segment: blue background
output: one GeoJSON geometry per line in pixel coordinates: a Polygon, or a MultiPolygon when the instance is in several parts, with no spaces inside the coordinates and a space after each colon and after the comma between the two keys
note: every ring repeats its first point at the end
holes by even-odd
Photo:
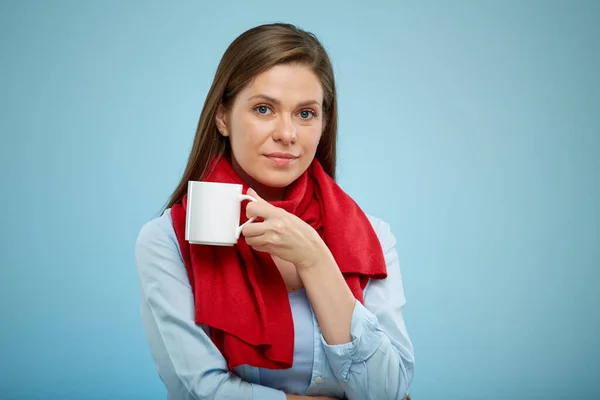
{"type": "Polygon", "coordinates": [[[0,397],[7,399],[165,399],[165,391],[155,371],[141,326],[133,249],[141,224],[156,216],[174,188],[185,166],[201,107],[222,52],[237,35],[256,24],[277,21],[293,22],[319,35],[333,59],[339,87],[340,120],[339,183],[370,213],[388,221],[397,237],[407,299],[406,320],[416,351],[416,374],[411,392],[415,399],[600,399],[600,285],[600,1],[503,1],[289,2],[28,1],[0,2],[0,135],[0,210],[0,397]]]}

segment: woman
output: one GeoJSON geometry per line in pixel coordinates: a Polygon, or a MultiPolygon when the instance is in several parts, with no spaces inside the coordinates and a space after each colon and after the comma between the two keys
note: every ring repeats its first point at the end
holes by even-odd
{"type": "Polygon", "coordinates": [[[400,312],[405,302],[394,238],[387,224],[366,214],[335,184],[337,117],[335,84],[331,63],[320,42],[311,34],[287,24],[268,24],[248,30],[232,43],[223,56],[202,111],[191,154],[181,180],[162,215],[142,227],[136,246],[136,260],[142,296],[141,313],[153,358],[171,399],[378,399],[405,399],[413,374],[413,349],[400,312]],[[241,223],[253,216],[259,219],[245,226],[237,245],[230,247],[191,245],[185,241],[186,189],[190,179],[240,184],[259,201],[248,204],[241,223]]]}

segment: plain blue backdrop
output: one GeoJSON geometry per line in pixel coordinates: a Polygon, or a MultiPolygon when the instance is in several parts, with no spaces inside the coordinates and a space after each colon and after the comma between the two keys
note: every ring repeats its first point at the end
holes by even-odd
{"type": "Polygon", "coordinates": [[[407,299],[405,317],[416,352],[416,374],[411,392],[414,399],[600,399],[600,351],[600,1],[511,0],[358,2],[334,1],[189,2],[127,1],[0,1],[0,189],[0,399],[164,399],[166,393],[156,373],[140,323],[137,280],[132,250],[141,225],[156,216],[176,185],[187,160],[201,107],[218,63],[227,45],[241,32],[260,23],[282,21],[294,23],[317,34],[331,54],[337,78],[340,110],[339,184],[368,212],[389,222],[397,238],[407,299]]]}

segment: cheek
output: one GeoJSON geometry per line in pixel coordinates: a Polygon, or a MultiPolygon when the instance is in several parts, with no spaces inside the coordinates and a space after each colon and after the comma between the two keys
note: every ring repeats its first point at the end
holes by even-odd
{"type": "Polygon", "coordinates": [[[261,146],[264,142],[270,138],[273,130],[273,123],[269,121],[260,121],[260,119],[248,117],[240,120],[238,134],[241,140],[245,145],[256,148],[261,146]]]}
{"type": "Polygon", "coordinates": [[[307,151],[309,150],[316,151],[322,135],[322,127],[320,123],[318,126],[311,126],[310,129],[305,132],[304,136],[305,140],[304,142],[304,146],[307,151]]]}
{"type": "Polygon", "coordinates": [[[239,113],[232,118],[231,129],[231,134],[230,138],[231,144],[233,148],[242,149],[246,147],[250,130],[246,119],[239,113]]]}
{"type": "Polygon", "coordinates": [[[239,115],[234,121],[230,138],[231,146],[238,160],[243,160],[251,157],[260,147],[264,141],[265,133],[266,131],[268,136],[268,130],[264,123],[261,123],[251,116],[243,115],[239,115]]]}

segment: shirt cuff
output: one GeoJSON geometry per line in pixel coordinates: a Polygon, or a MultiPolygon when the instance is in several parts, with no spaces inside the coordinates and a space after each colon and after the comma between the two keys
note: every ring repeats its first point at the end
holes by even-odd
{"type": "Polygon", "coordinates": [[[251,384],[252,386],[252,400],[286,400],[286,394],[282,391],[263,386],[255,384],[251,384]]]}
{"type": "Polygon", "coordinates": [[[321,340],[332,369],[337,378],[342,380],[348,383],[350,367],[355,363],[363,363],[372,356],[379,347],[383,339],[382,333],[376,316],[368,310],[356,299],[351,321],[351,342],[338,345],[329,345],[321,334],[321,340]]]}

